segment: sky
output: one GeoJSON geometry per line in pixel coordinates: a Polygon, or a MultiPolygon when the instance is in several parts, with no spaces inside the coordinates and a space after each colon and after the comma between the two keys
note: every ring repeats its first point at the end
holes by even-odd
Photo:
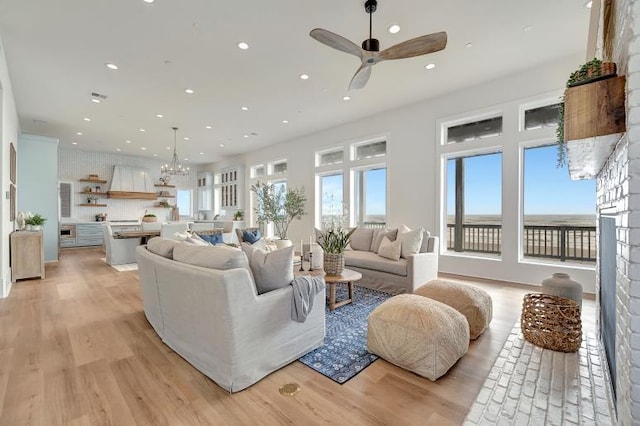
{"type": "MultiPolygon", "coordinates": [[[[366,201],[366,211],[367,215],[384,215],[386,212],[386,169],[374,169],[365,171],[366,187],[365,191],[366,201]]],[[[323,210],[321,215],[333,215],[338,214],[344,201],[343,196],[343,177],[341,173],[340,175],[322,176],[323,210]]]]}
{"type": "MultiPolygon", "coordinates": [[[[579,215],[595,215],[596,211],[595,180],[571,181],[566,165],[561,168],[557,168],[557,149],[555,145],[524,149],[524,215],[559,215],[564,214],[579,215]]],[[[465,158],[465,215],[494,215],[501,214],[501,186],[502,154],[492,154],[465,158]]],[[[447,163],[447,213],[452,216],[455,212],[455,161],[450,159],[447,163]]]]}

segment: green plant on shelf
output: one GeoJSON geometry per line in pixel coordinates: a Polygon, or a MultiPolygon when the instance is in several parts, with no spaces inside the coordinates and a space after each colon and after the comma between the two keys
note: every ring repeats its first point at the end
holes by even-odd
{"type": "Polygon", "coordinates": [[[47,219],[45,218],[41,215],[37,213],[30,217],[25,220],[25,224],[28,225],[43,226],[47,219]]]}

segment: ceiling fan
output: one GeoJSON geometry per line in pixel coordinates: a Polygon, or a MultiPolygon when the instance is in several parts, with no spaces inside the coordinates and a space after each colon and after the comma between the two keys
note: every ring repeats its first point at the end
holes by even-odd
{"type": "Polygon", "coordinates": [[[351,54],[360,58],[362,63],[349,84],[349,90],[363,88],[370,78],[372,66],[384,60],[400,59],[423,55],[439,51],[445,48],[447,41],[447,32],[439,32],[414,38],[388,48],[380,52],[378,39],[372,38],[372,16],[377,8],[377,0],[366,0],[364,7],[370,18],[370,27],[369,38],[362,42],[362,48],[349,40],[341,36],[324,29],[318,28],[311,30],[310,36],[321,43],[338,50],[351,54]]]}

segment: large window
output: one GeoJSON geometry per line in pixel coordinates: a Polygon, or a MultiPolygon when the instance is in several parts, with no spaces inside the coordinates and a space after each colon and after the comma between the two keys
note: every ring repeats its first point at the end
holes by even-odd
{"type": "Polygon", "coordinates": [[[179,216],[191,217],[193,212],[192,211],[192,190],[178,189],[176,192],[176,204],[179,210],[179,216]]]}
{"type": "Polygon", "coordinates": [[[555,145],[534,147],[525,148],[523,153],[524,163],[523,189],[524,201],[523,255],[528,258],[563,261],[595,262],[596,256],[596,217],[595,180],[571,180],[566,166],[557,168],[557,149],[555,145]]]}
{"type": "Polygon", "coordinates": [[[501,254],[502,224],[502,153],[492,153],[479,155],[453,158],[447,160],[447,249],[459,252],[475,252],[501,254]]]}
{"type": "Polygon", "coordinates": [[[354,213],[358,226],[384,228],[386,224],[386,167],[372,167],[370,168],[354,170],[354,192],[355,198],[353,206],[355,209],[354,213]]]}
{"type": "Polygon", "coordinates": [[[340,223],[344,217],[343,176],[343,172],[325,175],[319,177],[319,188],[321,207],[321,216],[320,225],[323,230],[332,224],[340,223]]]}

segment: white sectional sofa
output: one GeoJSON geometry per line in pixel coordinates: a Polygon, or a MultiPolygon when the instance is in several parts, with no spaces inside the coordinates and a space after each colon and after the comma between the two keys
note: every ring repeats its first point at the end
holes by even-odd
{"type": "Polygon", "coordinates": [[[439,241],[438,237],[430,236],[428,232],[423,232],[423,239],[418,253],[402,257],[398,260],[391,260],[376,253],[376,238],[383,230],[359,228],[351,235],[351,250],[345,250],[345,267],[360,272],[364,277],[357,284],[393,294],[411,293],[417,288],[431,280],[437,278],[438,272],[438,259],[439,241]]]}
{"type": "Polygon", "coordinates": [[[255,383],[265,376],[323,344],[325,333],[325,289],[315,296],[313,308],[304,322],[292,321],[292,289],[291,285],[258,295],[245,253],[240,250],[218,247],[188,247],[183,243],[158,238],[150,240],[148,246],[138,246],[137,253],[140,281],[145,315],[152,326],[165,343],[196,368],[229,392],[240,391],[255,383]]]}

